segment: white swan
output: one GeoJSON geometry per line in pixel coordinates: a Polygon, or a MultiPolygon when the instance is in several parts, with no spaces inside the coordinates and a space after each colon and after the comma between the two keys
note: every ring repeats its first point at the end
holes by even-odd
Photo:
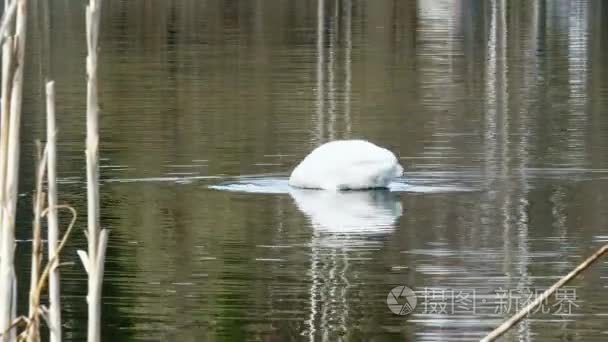
{"type": "Polygon", "coordinates": [[[388,150],[364,140],[338,140],[323,144],[312,151],[293,171],[289,180],[289,186],[300,188],[335,190],[355,190],[379,188],[387,188],[389,183],[394,179],[402,175],[403,169],[394,154],[388,150]]]}

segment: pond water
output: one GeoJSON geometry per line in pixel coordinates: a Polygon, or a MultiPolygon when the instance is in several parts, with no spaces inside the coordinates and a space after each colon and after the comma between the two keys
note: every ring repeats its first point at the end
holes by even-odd
{"type": "MultiPolygon", "coordinates": [[[[104,0],[100,46],[102,225],[111,230],[103,292],[103,341],[295,340],[391,340],[425,341],[478,340],[608,240],[608,115],[608,25],[608,4],[601,1],[406,1],[320,0],[314,1],[104,0]],[[288,172],[314,147],[328,140],[362,137],[394,151],[406,169],[405,176],[392,185],[390,191],[330,193],[289,189],[288,172]],[[404,285],[415,291],[418,305],[410,315],[392,314],[391,289],[404,285]]],[[[84,140],[85,76],[84,1],[45,1],[32,5],[24,119],[18,254],[22,313],[26,310],[34,139],[44,137],[44,105],[41,81],[49,76],[56,81],[59,137],[60,200],[77,206],[80,225],[62,258],[63,314],[66,341],[82,341],[86,335],[86,278],[75,252],[86,245],[84,140]]],[[[608,335],[608,263],[598,262],[506,335],[507,341],[605,341],[608,335]]]]}

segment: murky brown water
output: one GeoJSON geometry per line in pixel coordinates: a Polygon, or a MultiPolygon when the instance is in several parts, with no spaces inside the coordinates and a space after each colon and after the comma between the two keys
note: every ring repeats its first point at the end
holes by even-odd
{"type": "MultiPolygon", "coordinates": [[[[477,340],[524,304],[531,293],[545,289],[608,240],[606,195],[608,191],[608,118],[605,112],[608,87],[608,5],[600,1],[333,1],[105,0],[101,44],[102,156],[102,225],[111,229],[104,287],[104,340],[202,341],[207,340],[400,340],[423,341],[477,340]],[[365,138],[394,150],[406,166],[405,191],[337,195],[290,191],[284,184],[290,169],[315,146],[332,138],[365,138]],[[393,315],[386,303],[391,289],[403,284],[417,291],[418,307],[408,316],[393,315]]],[[[52,1],[47,13],[41,3],[32,10],[38,24],[33,25],[24,129],[23,193],[32,188],[32,140],[43,136],[44,124],[40,79],[49,74],[56,80],[60,136],[61,201],[75,204],[84,215],[84,6],[74,1],[52,1]]],[[[508,341],[606,341],[608,265],[600,262],[507,335],[508,341]]],[[[86,316],[84,270],[78,263],[63,267],[65,329],[67,340],[84,340],[86,316]]],[[[63,260],[77,262],[75,251],[86,244],[79,231],[63,260]]],[[[30,226],[28,196],[21,206],[21,226],[30,226]]],[[[21,292],[27,288],[27,260],[19,271],[21,292]]],[[[17,252],[26,259],[29,243],[21,241],[17,252]]],[[[28,239],[28,229],[22,228],[19,238],[28,239]]]]}

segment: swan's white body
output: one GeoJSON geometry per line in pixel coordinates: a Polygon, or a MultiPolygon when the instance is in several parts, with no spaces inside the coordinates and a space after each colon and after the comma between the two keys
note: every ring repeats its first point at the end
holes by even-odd
{"type": "Polygon", "coordinates": [[[403,169],[394,154],[388,150],[363,140],[338,140],[321,145],[311,152],[293,171],[288,182],[291,186],[301,188],[335,190],[355,190],[379,188],[387,188],[389,183],[394,179],[402,175],[403,169]]]}

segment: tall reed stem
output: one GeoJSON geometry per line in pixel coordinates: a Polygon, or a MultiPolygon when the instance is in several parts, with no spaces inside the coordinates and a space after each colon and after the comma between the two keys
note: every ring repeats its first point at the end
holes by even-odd
{"type": "Polygon", "coordinates": [[[40,299],[37,293],[38,286],[40,279],[42,259],[42,239],[41,228],[42,214],[44,207],[44,193],[42,189],[46,167],[47,155],[46,149],[42,152],[41,144],[37,140],[36,165],[36,178],[34,194],[33,214],[34,212],[32,246],[32,260],[29,301],[30,299],[29,312],[30,321],[26,331],[27,339],[28,342],[38,342],[40,339],[40,325],[39,316],[37,313],[40,307],[40,299]]]}
{"type": "Polygon", "coordinates": [[[0,149],[7,153],[2,157],[6,159],[5,170],[2,175],[2,183],[0,203],[0,225],[1,229],[0,238],[0,332],[9,331],[2,336],[3,341],[11,341],[15,339],[14,329],[9,329],[16,315],[16,280],[14,265],[15,239],[15,224],[17,197],[19,166],[20,140],[20,129],[24,66],[25,56],[27,8],[27,0],[12,0],[17,2],[15,35],[12,41],[10,53],[14,56],[15,62],[14,68],[9,68],[9,73],[2,77],[10,77],[10,95],[7,88],[3,90],[3,110],[8,109],[2,113],[4,125],[1,130],[7,134],[8,139],[0,139],[7,144],[0,149]]]}
{"type": "MultiPolygon", "coordinates": [[[[59,234],[57,210],[57,187],[56,164],[56,139],[55,106],[55,93],[54,82],[50,81],[46,85],[47,132],[47,172],[48,194],[48,211],[47,215],[48,229],[48,255],[49,261],[56,254],[59,241],[59,234]]],[[[58,255],[50,266],[49,283],[49,329],[51,342],[60,342],[62,337],[60,289],[59,259],[58,255]]]]}
{"type": "Polygon", "coordinates": [[[108,236],[107,230],[101,230],[99,224],[99,168],[98,161],[99,133],[98,129],[99,115],[99,109],[97,87],[97,59],[101,4],[101,0],[90,0],[86,8],[87,49],[88,53],[86,64],[87,76],[87,133],[86,144],[87,178],[88,226],[88,253],[79,252],[88,273],[88,342],[98,342],[100,338],[101,304],[101,291],[104,269],[104,262],[108,236]]]}

